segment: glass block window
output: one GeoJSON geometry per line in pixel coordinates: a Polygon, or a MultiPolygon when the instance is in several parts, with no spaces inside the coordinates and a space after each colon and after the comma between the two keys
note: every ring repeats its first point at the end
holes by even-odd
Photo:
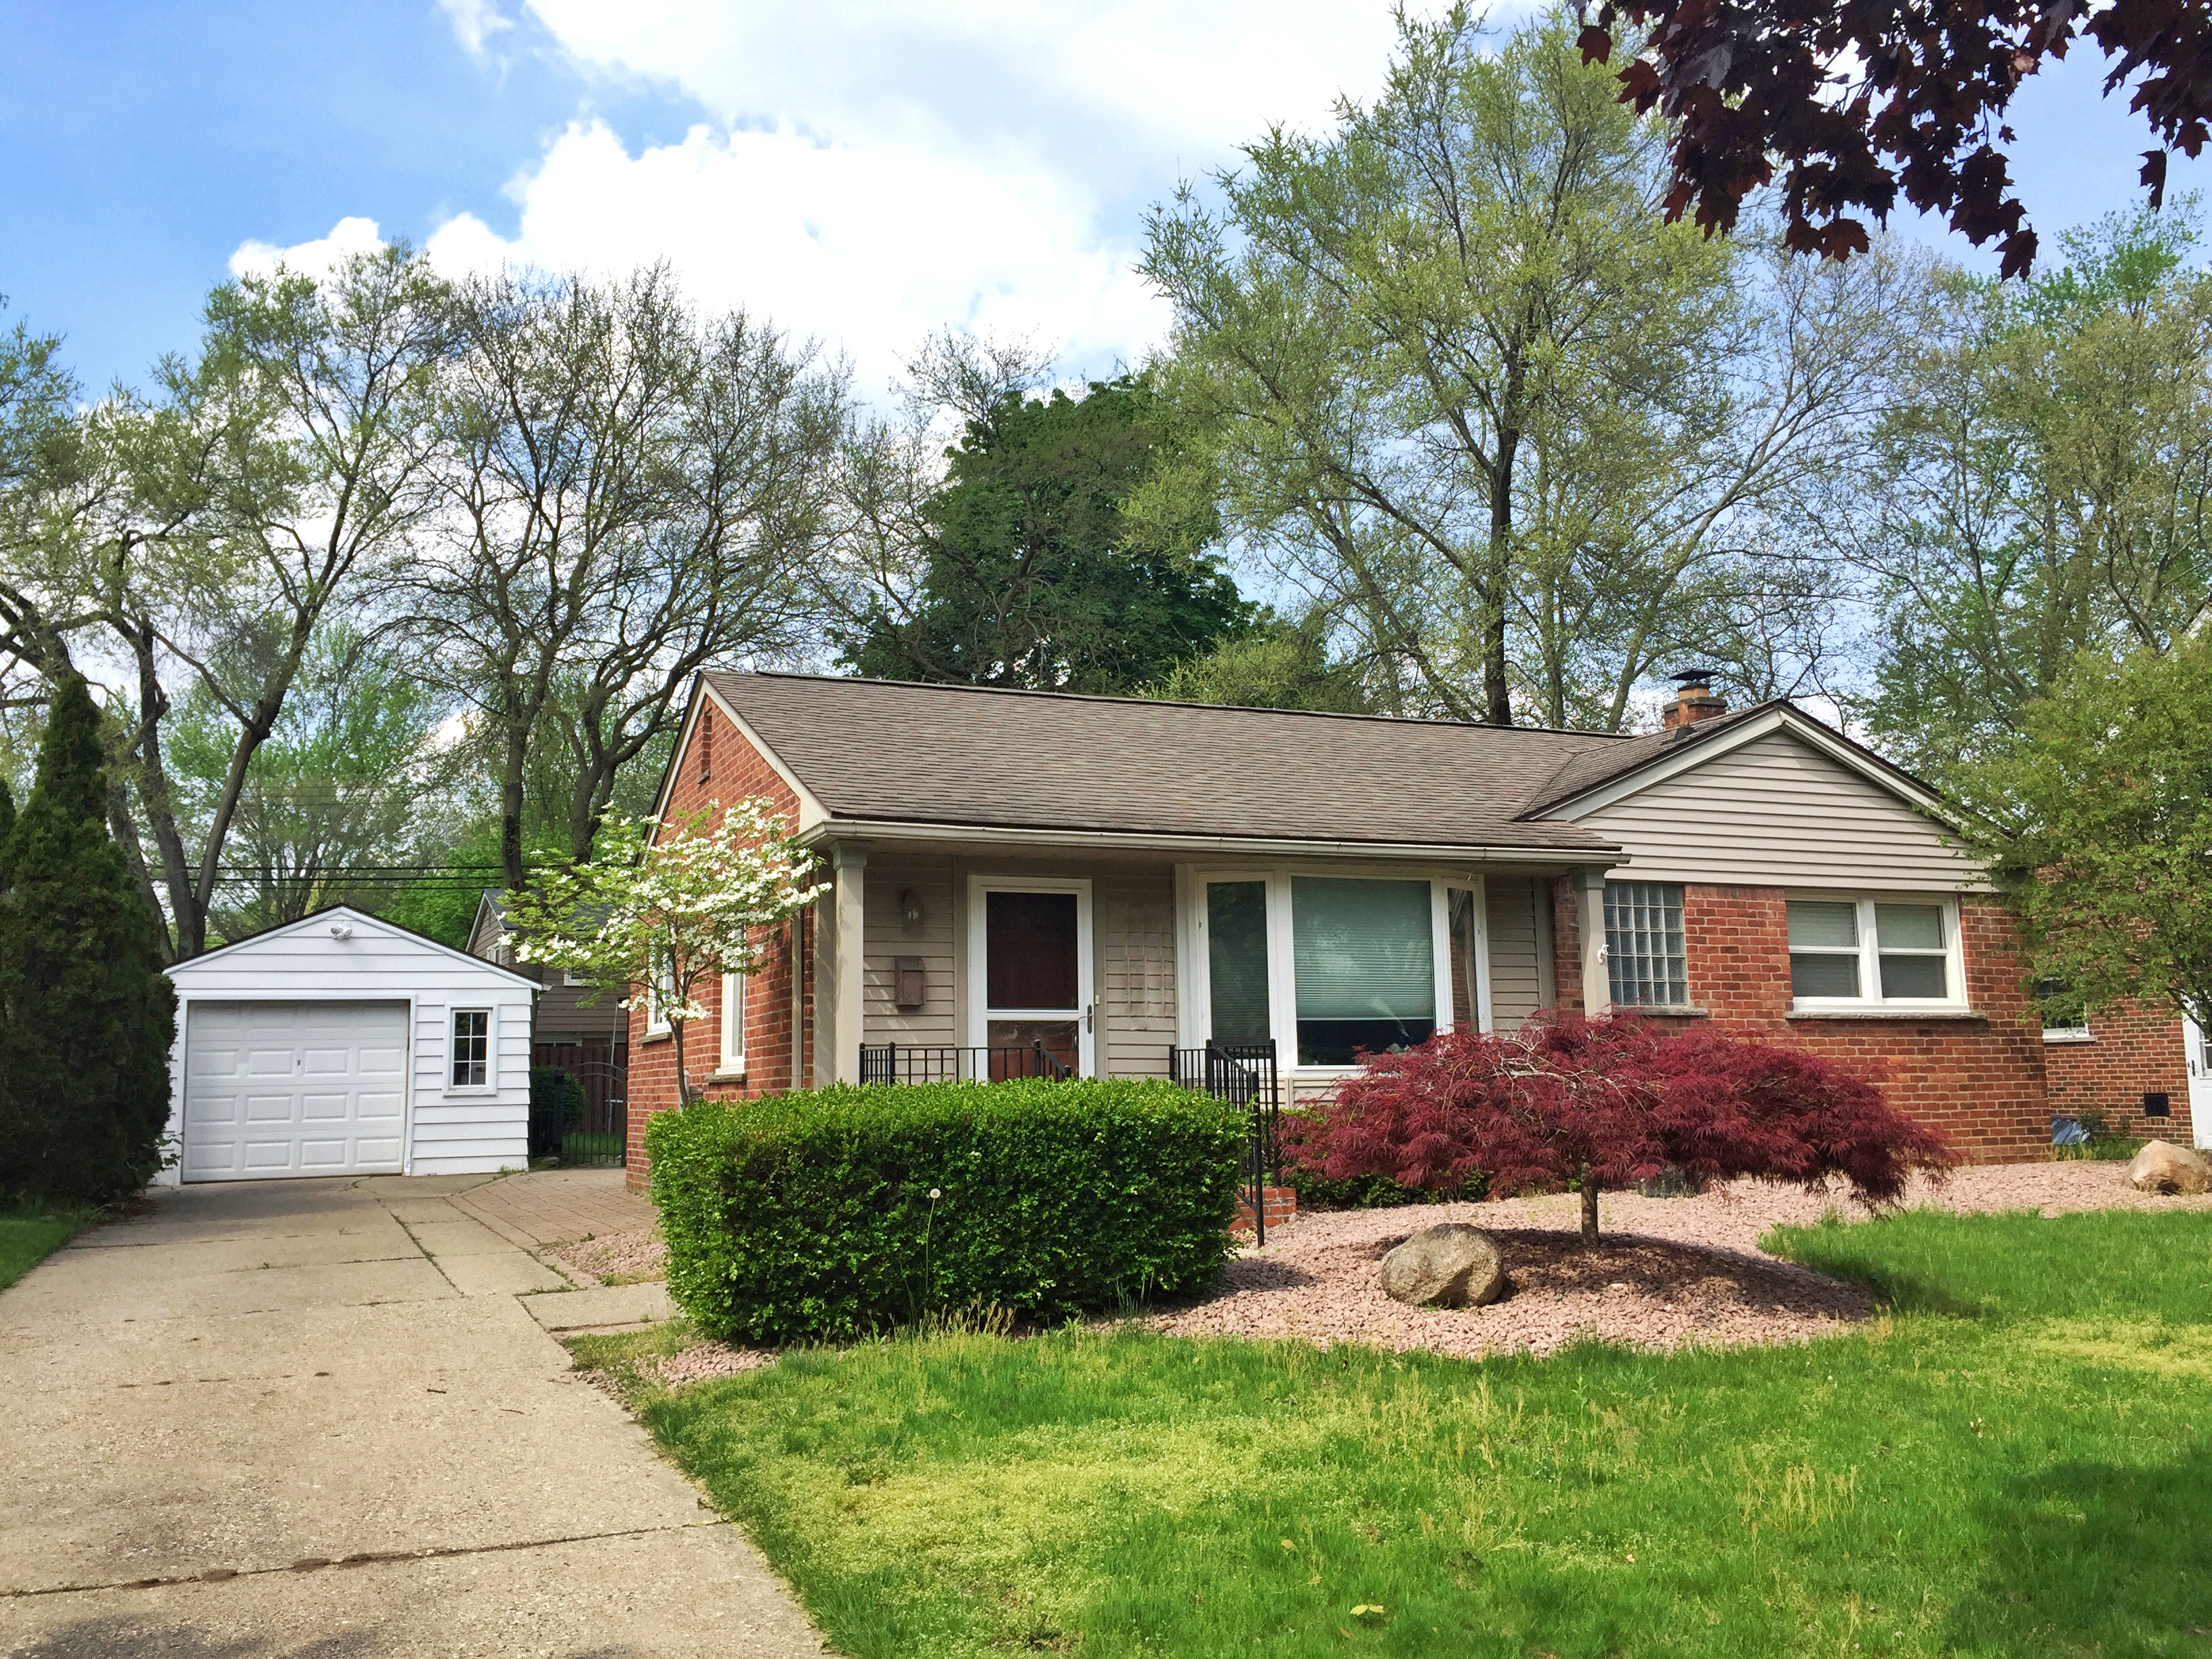
{"type": "Polygon", "coordinates": [[[1618,1006],[1684,1006],[1689,1004],[1683,921],[1683,888],[1680,884],[1607,882],[1603,893],[1611,1000],[1618,1006]]]}

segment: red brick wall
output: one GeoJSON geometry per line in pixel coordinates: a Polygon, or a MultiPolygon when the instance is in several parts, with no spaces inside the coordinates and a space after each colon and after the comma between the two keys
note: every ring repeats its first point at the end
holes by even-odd
{"type": "MultiPolygon", "coordinates": [[[[685,1067],[696,1093],[716,1099],[750,1097],[794,1087],[792,991],[794,946],[802,997],[796,1072],[803,1079],[811,1054],[805,1035],[811,1020],[812,927],[802,913],[766,939],[761,963],[746,982],[744,1077],[711,1081],[720,1058],[720,982],[709,986],[703,999],[709,1018],[686,1025],[685,1067]]],[[[718,708],[708,702],[677,761],[667,811],[674,818],[708,805],[764,796],[788,822],[795,822],[799,805],[792,790],[718,708]]],[[[648,1116],[678,1104],[673,1035],[645,1035],[643,1010],[631,1012],[628,1100],[627,1185],[642,1189],[648,1173],[643,1133],[648,1116]]]]}
{"type": "Polygon", "coordinates": [[[2110,1131],[2191,1145],[2193,1140],[2182,1021],[2171,1009],[2130,1003],[2094,1013],[2087,1021],[2094,1041],[2046,1043],[2045,1059],[2052,1115],[2077,1115],[2086,1111],[2102,1111],[2110,1131]],[[2170,1099],[2171,1116],[2146,1119],[2142,1110],[2144,1092],[2165,1092],[2170,1099]]]}
{"type": "MultiPolygon", "coordinates": [[[[1690,884],[1685,890],[1685,939],[1692,1000],[1723,1029],[1824,1055],[1879,1079],[1889,1100],[1917,1120],[1945,1131],[1971,1162],[2016,1161],[2045,1156],[2050,1142],[2041,1026],[2025,990],[2008,915],[1995,902],[1966,898],[1960,902],[1969,1004],[1979,1018],[1791,1018],[1785,896],[1783,889],[1690,884]]],[[[1580,1006],[1580,937],[1572,915],[1577,895],[1562,881],[1556,904],[1555,960],[1561,1007],[1580,1006]]]]}

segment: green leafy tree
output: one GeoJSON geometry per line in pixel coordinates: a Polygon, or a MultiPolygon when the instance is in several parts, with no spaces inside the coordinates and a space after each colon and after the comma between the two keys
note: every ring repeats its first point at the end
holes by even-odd
{"type": "Polygon", "coordinates": [[[1848,437],[1873,385],[1899,270],[1892,259],[1820,270],[1654,222],[1666,185],[1662,129],[1620,105],[1612,75],[1579,61],[1572,15],[1557,9],[1525,21],[1491,51],[1462,6],[1431,23],[1401,15],[1399,50],[1378,99],[1342,105],[1334,129],[1316,137],[1278,128],[1246,149],[1244,164],[1152,214],[1142,268],[1175,307],[1172,355],[1161,380],[1207,443],[1231,523],[1291,581],[1333,605],[1372,662],[1377,698],[1394,708],[1510,725],[1517,707],[1549,722],[1621,726],[1635,685],[1683,653],[1736,656],[1732,635],[1746,612],[1822,611],[1775,572],[1775,542],[1823,458],[1848,437]]]}
{"type": "Polygon", "coordinates": [[[646,1008],[672,1026],[680,1103],[692,1100],[684,1038],[689,1024],[706,1017],[703,992],[719,975],[750,972],[759,960],[767,932],[827,890],[811,880],[817,860],[792,840],[766,800],[748,799],[724,809],[717,803],[665,823],[628,819],[605,826],[594,861],[550,868],[507,896],[508,920],[520,958],[569,972],[600,990],[624,990],[623,1008],[646,1008]]]}
{"type": "Polygon", "coordinates": [[[1315,605],[1294,621],[1265,608],[1249,629],[1216,646],[1210,653],[1180,663],[1146,693],[1165,700],[1236,706],[1359,714],[1371,712],[1359,664],[1331,657],[1327,611],[1315,605]]]}
{"type": "Polygon", "coordinates": [[[161,1165],[160,1145],[170,1106],[169,1051],[175,1035],[175,991],[162,971],[156,933],[108,829],[100,716],[83,679],[71,676],[55,689],[34,786],[6,840],[0,901],[0,1191],[57,1202],[98,1202],[140,1188],[161,1165]]]}
{"type": "Polygon", "coordinates": [[[2004,755],[1982,762],[1972,775],[1978,794],[1999,811],[1973,832],[2018,915],[2035,977],[2063,986],[2068,1004],[2094,1009],[2128,998],[2173,1005],[2212,1030],[2212,641],[2192,635],[2166,653],[2142,648],[2119,660],[2085,652],[2051,696],[2021,707],[2021,739],[2004,755]]]}
{"type": "Polygon", "coordinates": [[[1212,549],[1222,532],[1212,501],[1164,495],[1156,482],[1183,444],[1175,414],[1142,376],[1093,383],[1082,398],[1005,390],[971,415],[940,486],[919,510],[918,580],[907,592],[886,592],[838,637],[848,664],[873,677],[1103,693],[1132,693],[1244,629],[1252,612],[1212,549]]]}
{"type": "Polygon", "coordinates": [[[2191,262],[2197,227],[2188,211],[2112,219],[2065,238],[2066,264],[2027,284],[1949,276],[1916,350],[1904,362],[1869,465],[1846,477],[1823,520],[1843,538],[1843,552],[1872,574],[1881,618],[1875,692],[1864,712],[1874,733],[1901,762],[1958,792],[1972,787],[1973,763],[2008,748],[2026,704],[2052,694],[2087,649],[2112,660],[2136,649],[2165,650],[2203,617],[2212,592],[2212,278],[2191,262]]]}
{"type": "Polygon", "coordinates": [[[428,645],[420,665],[469,704],[497,781],[507,885],[522,883],[533,775],[556,752],[569,787],[558,822],[572,859],[586,859],[626,769],[648,769],[684,714],[683,693],[697,669],[737,659],[785,657],[810,644],[809,611],[824,530],[832,461],[848,419],[844,373],[744,312],[702,315],[685,304],[665,269],[650,268],[615,283],[504,276],[469,284],[459,297],[461,347],[441,396],[440,515],[408,577],[410,626],[428,645]]]}
{"type": "MultiPolygon", "coordinates": [[[[380,644],[342,622],[319,635],[270,738],[256,751],[236,799],[222,888],[210,920],[215,935],[228,939],[296,919],[316,908],[343,901],[377,908],[400,869],[450,836],[456,827],[445,810],[473,756],[434,741],[431,732],[447,711],[440,693],[384,654],[380,644]]],[[[198,836],[224,793],[234,738],[228,717],[200,686],[188,687],[172,718],[167,752],[179,816],[189,834],[198,836]]]]}

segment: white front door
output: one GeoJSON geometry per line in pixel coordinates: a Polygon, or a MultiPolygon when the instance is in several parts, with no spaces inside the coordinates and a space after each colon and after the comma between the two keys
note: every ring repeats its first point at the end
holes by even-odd
{"type": "Polygon", "coordinates": [[[975,877],[970,882],[969,923],[969,1048],[989,1050],[988,1070],[978,1065],[974,1075],[995,1079],[1052,1070],[1037,1063],[1039,1054],[1078,1076],[1095,1076],[1096,1012],[1093,979],[1091,884],[1088,880],[975,877]]]}
{"type": "Polygon", "coordinates": [[[400,1171],[403,1167],[409,1009],[405,1002],[193,1002],[187,1006],[181,1177],[186,1182],[400,1171]]]}
{"type": "Polygon", "coordinates": [[[2183,1026],[2190,1103],[2195,1144],[2199,1147],[2212,1147],[2212,1055],[2208,1055],[2204,1036],[2195,1022],[2185,1016],[2183,1026]]]}

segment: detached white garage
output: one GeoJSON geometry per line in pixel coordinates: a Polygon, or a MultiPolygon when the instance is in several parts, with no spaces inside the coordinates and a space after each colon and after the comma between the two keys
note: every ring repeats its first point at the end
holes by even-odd
{"type": "Polygon", "coordinates": [[[515,973],[347,907],[337,907],[234,943],[168,970],[179,998],[170,1135],[177,1162],[159,1179],[173,1182],[358,1174],[482,1173],[526,1166],[533,982],[515,973]]]}

